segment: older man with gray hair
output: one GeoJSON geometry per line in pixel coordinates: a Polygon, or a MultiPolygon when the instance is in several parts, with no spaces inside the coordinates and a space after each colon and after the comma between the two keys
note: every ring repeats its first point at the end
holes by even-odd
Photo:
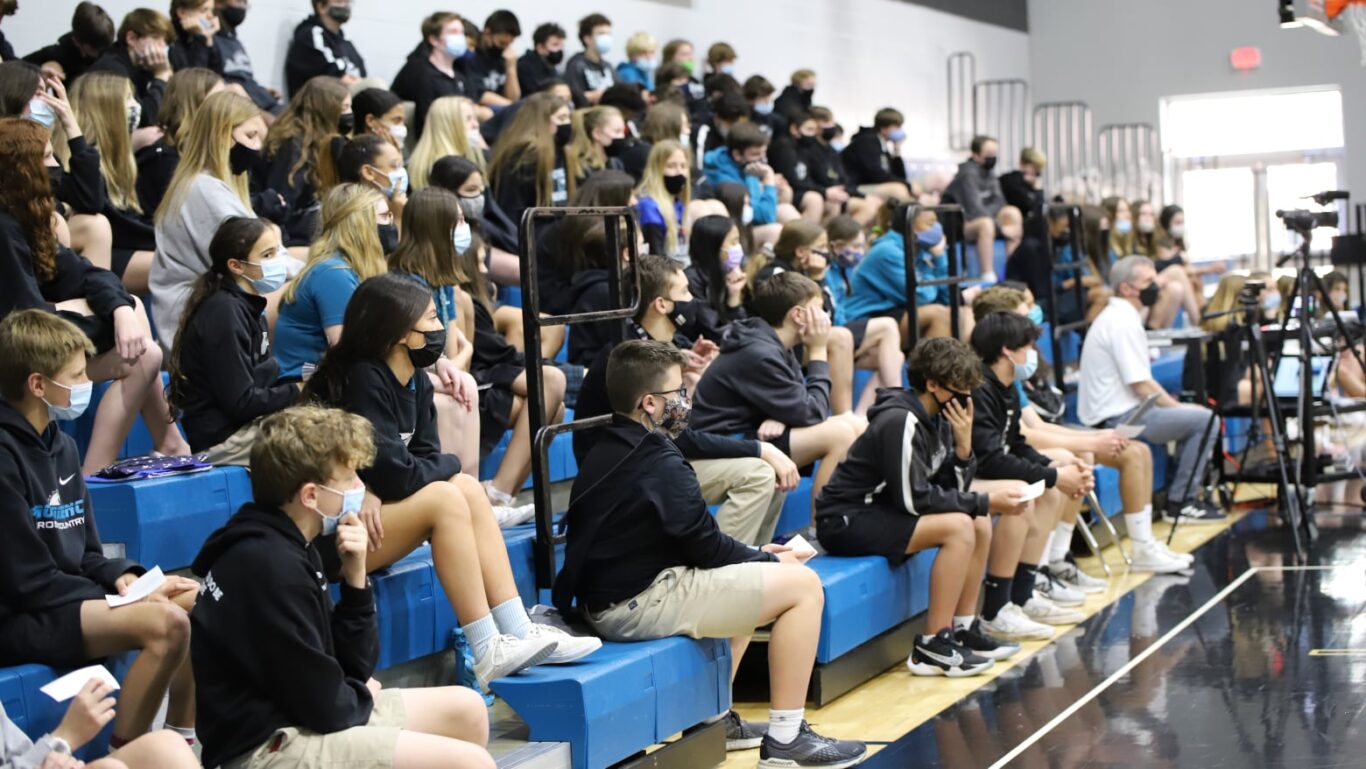
{"type": "MultiPolygon", "coordinates": [[[[1226,516],[1211,504],[1194,501],[1193,491],[1204,483],[1218,427],[1215,415],[1205,407],[1177,402],[1153,377],[1142,313],[1156,302],[1160,291],[1153,262],[1148,257],[1130,256],[1118,260],[1111,268],[1109,277],[1114,296],[1089,329],[1081,353],[1078,411],[1083,424],[1108,428],[1127,421],[1149,396],[1157,396],[1152,407],[1132,422],[1145,428],[1140,438],[1150,444],[1177,443],[1177,468],[1168,485],[1167,518],[1181,517],[1192,523],[1218,523],[1226,516]]],[[[1141,511],[1124,515],[1134,544],[1134,565],[1165,565],[1174,556],[1151,537],[1151,509],[1141,511]]]]}

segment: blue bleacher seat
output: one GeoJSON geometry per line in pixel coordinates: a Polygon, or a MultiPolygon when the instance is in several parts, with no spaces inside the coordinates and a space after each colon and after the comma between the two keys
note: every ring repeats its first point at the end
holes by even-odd
{"type": "MultiPolygon", "coordinates": [[[[572,436],[566,433],[557,436],[552,442],[548,453],[550,477],[552,483],[573,479],[577,474],[577,463],[572,450],[572,436]]],[[[479,469],[480,480],[492,480],[497,473],[512,435],[512,431],[507,431],[487,456],[482,458],[479,469]]],[[[529,475],[527,480],[523,485],[523,489],[531,489],[534,482],[529,475]]]]}
{"type": "Polygon", "coordinates": [[[846,558],[824,555],[813,559],[808,563],[820,577],[825,590],[825,603],[816,660],[819,664],[828,663],[908,619],[928,607],[928,573],[937,549],[916,554],[899,567],[892,568],[885,558],[877,556],[846,558]]]}
{"type": "Polygon", "coordinates": [[[159,565],[166,571],[188,567],[209,535],[224,524],[241,505],[251,500],[252,494],[248,473],[243,467],[219,467],[200,473],[118,483],[90,483],[89,487],[100,537],[105,544],[123,544],[127,556],[149,567],[159,565]]]}
{"type": "Polygon", "coordinates": [[[1107,516],[1113,516],[1122,512],[1122,501],[1120,495],[1118,470],[1101,465],[1096,465],[1095,472],[1096,496],[1107,516]]]}
{"type": "Polygon", "coordinates": [[[775,530],[775,536],[781,536],[804,530],[811,525],[812,509],[812,494],[813,482],[811,477],[801,477],[798,486],[787,494],[780,512],[775,530]]]}
{"type": "Polygon", "coordinates": [[[522,292],[520,286],[503,286],[499,285],[497,291],[497,300],[500,305],[522,308],[522,292]]]}
{"type": "Polygon", "coordinates": [[[1184,366],[1185,347],[1178,346],[1163,352],[1157,359],[1153,360],[1151,366],[1154,379],[1169,393],[1176,394],[1180,393],[1182,389],[1182,377],[1184,366]]]}
{"type": "Polygon", "coordinates": [[[730,659],[729,642],[717,639],[697,640],[677,637],[637,643],[605,643],[602,649],[578,664],[539,667],[492,683],[493,692],[505,699],[528,725],[531,740],[569,742],[574,769],[602,769],[730,708],[730,659]]]}
{"type": "MultiPolygon", "coordinates": [[[[993,250],[993,268],[999,280],[1005,278],[1007,254],[1005,241],[1001,240],[995,240],[993,250]]],[[[975,243],[967,243],[965,249],[966,271],[968,275],[975,276],[980,275],[981,271],[975,243]]]]}
{"type": "MultiPolygon", "coordinates": [[[[96,413],[102,398],[112,382],[100,382],[93,386],[90,404],[79,419],[58,422],[59,427],[75,440],[80,455],[84,456],[91,439],[96,413]]],[[[142,416],[138,413],[119,454],[120,459],[147,455],[156,448],[142,416]]],[[[162,383],[165,388],[169,382],[169,374],[162,372],[162,383]]]]}

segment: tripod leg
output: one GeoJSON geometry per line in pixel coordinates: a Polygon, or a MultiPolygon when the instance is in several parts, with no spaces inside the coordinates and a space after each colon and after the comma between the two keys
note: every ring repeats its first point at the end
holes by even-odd
{"type": "MultiPolygon", "coordinates": [[[[1212,433],[1219,421],[1218,413],[1212,411],[1208,422],[1201,435],[1199,447],[1203,448],[1210,443],[1212,433]]],[[[1201,473],[1193,470],[1186,486],[1185,497],[1188,503],[1193,502],[1196,477],[1201,473]]],[[[1170,545],[1181,520],[1181,509],[1177,506],[1167,540],[1167,544],[1170,545]]],[[[1212,461],[1207,454],[1205,461],[1212,461]]]]}
{"type": "MultiPolygon", "coordinates": [[[[1088,496],[1089,503],[1114,543],[1126,565],[1130,566],[1132,562],[1124,547],[1121,539],[1115,527],[1103,510],[1093,490],[1088,496]]],[[[1108,565],[1106,570],[1109,575],[1108,565]]]]}
{"type": "MultiPolygon", "coordinates": [[[[1112,577],[1111,568],[1104,558],[1103,552],[1086,522],[1082,521],[1077,528],[1092,553],[1100,563],[1107,577],[1112,577]]],[[[1098,517],[1104,518],[1104,514],[1098,505],[1094,505],[1095,495],[1093,493],[1088,495],[1088,503],[1093,505],[1092,509],[1098,517]]]]}

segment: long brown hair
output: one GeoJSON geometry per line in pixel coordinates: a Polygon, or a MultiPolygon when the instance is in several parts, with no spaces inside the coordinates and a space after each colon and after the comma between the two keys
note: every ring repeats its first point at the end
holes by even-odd
{"type": "MultiPolygon", "coordinates": [[[[1114,251],[1116,259],[1125,257],[1134,253],[1136,229],[1135,214],[1133,209],[1123,197],[1112,196],[1104,199],[1101,204],[1105,209],[1111,224],[1109,240],[1107,245],[1109,250],[1114,251]],[[1121,205],[1129,209],[1131,229],[1127,234],[1119,233],[1117,227],[1117,214],[1121,205]]],[[[1108,259],[1107,255],[1103,254],[1099,256],[1108,259]]]]}
{"type": "Polygon", "coordinates": [[[295,174],[305,167],[310,169],[310,181],[319,192],[337,183],[337,175],[330,149],[332,138],[338,135],[338,127],[344,101],[349,94],[348,88],[337,79],[329,76],[319,76],[308,80],[290,100],[286,108],[269,130],[264,147],[266,156],[275,156],[286,143],[297,139],[300,149],[299,157],[289,170],[289,184],[293,187],[295,174]]]}
{"type": "MultiPolygon", "coordinates": [[[[48,130],[36,122],[21,118],[1,118],[0,123],[0,167],[6,171],[4,184],[0,184],[0,209],[16,220],[24,233],[31,251],[34,272],[40,282],[55,277],[55,263],[58,246],[53,227],[54,206],[50,182],[43,160],[48,140],[48,130]]],[[[4,276],[11,281],[19,276],[4,276]]]]}
{"type": "Polygon", "coordinates": [[[1151,258],[1155,258],[1157,238],[1157,219],[1155,206],[1148,200],[1134,200],[1129,202],[1133,224],[1133,241],[1134,253],[1151,258]],[[1140,211],[1146,206],[1152,211],[1154,230],[1145,234],[1139,230],[1138,222],[1140,211]]]}
{"type": "Polygon", "coordinates": [[[462,218],[458,195],[446,189],[433,186],[414,192],[403,210],[400,244],[387,259],[390,271],[411,273],[422,277],[432,288],[461,285],[459,258],[454,248],[453,233],[462,218]]]}
{"type": "MultiPolygon", "coordinates": [[[[547,91],[531,95],[525,100],[495,145],[489,167],[489,180],[496,196],[501,193],[499,189],[507,172],[517,172],[529,167],[536,181],[536,206],[552,206],[553,172],[556,160],[554,133],[550,126],[551,116],[567,103],[547,91]]],[[[566,173],[569,183],[573,183],[572,175],[566,173]]]]}
{"type": "Polygon", "coordinates": [[[571,121],[573,128],[571,144],[566,149],[566,175],[569,185],[569,191],[572,195],[577,180],[604,168],[606,164],[606,151],[592,138],[593,131],[604,126],[614,118],[623,119],[621,113],[617,108],[609,106],[597,106],[574,111],[571,121]]]}
{"type": "Polygon", "coordinates": [[[214,89],[223,83],[223,78],[211,70],[204,68],[188,68],[175,72],[167,83],[162,103],[157,114],[158,124],[163,131],[167,144],[174,147],[178,144],[180,131],[214,89]]]}

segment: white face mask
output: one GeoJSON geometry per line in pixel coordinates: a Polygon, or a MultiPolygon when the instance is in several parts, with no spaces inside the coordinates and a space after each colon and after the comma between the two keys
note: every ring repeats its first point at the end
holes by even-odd
{"type": "Polygon", "coordinates": [[[1169,232],[1170,235],[1175,238],[1180,238],[1184,236],[1185,230],[1185,224],[1175,224],[1170,227],[1169,232]]]}
{"type": "Polygon", "coordinates": [[[387,130],[392,138],[400,145],[404,143],[408,134],[407,128],[405,124],[400,124],[396,125],[391,125],[387,126],[387,130]]]}
{"type": "Polygon", "coordinates": [[[751,205],[747,204],[743,206],[741,219],[742,223],[747,226],[751,224],[753,220],[753,210],[751,205]]]}

